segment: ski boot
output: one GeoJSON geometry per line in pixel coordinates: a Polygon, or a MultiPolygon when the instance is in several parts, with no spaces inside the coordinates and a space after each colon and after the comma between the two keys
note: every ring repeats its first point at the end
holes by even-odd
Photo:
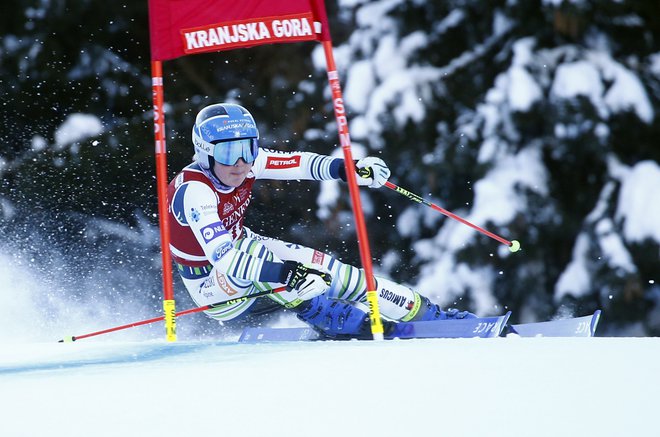
{"type": "Polygon", "coordinates": [[[327,338],[339,340],[356,339],[372,339],[368,314],[356,307],[346,302],[334,299],[329,299],[322,294],[300,305],[293,310],[297,312],[297,317],[310,325],[318,332],[327,338]]]}
{"type": "Polygon", "coordinates": [[[452,308],[443,311],[438,305],[433,303],[426,297],[420,295],[421,301],[420,307],[416,315],[408,321],[422,321],[445,320],[474,318],[478,317],[476,315],[467,311],[459,311],[458,309],[452,308]]]}

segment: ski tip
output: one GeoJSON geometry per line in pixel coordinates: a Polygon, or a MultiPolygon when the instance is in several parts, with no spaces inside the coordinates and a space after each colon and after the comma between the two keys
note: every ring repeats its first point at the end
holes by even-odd
{"type": "Polygon", "coordinates": [[[596,310],[593,315],[592,318],[590,328],[591,332],[591,336],[594,337],[595,335],[596,329],[600,319],[601,314],[601,310],[596,310]]]}
{"type": "Polygon", "coordinates": [[[75,336],[68,336],[61,339],[57,342],[60,343],[64,343],[73,342],[77,339],[76,338],[75,336]]]}

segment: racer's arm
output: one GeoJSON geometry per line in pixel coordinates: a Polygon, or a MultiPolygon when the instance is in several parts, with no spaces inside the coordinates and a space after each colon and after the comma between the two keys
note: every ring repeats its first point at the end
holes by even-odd
{"type": "Polygon", "coordinates": [[[257,179],[290,180],[327,180],[340,179],[339,170],[343,165],[343,159],[336,158],[309,152],[284,152],[267,149],[260,149],[258,156],[254,163],[252,170],[257,179]]]}
{"type": "MultiPolygon", "coordinates": [[[[257,179],[298,180],[335,180],[340,179],[346,182],[346,174],[343,159],[309,152],[284,152],[267,149],[261,149],[252,169],[257,179]]],[[[366,170],[356,174],[358,185],[367,186],[371,188],[378,188],[386,182],[390,175],[390,171],[386,164],[380,158],[372,157],[367,157],[355,162],[356,171],[362,169],[366,170]]]]}

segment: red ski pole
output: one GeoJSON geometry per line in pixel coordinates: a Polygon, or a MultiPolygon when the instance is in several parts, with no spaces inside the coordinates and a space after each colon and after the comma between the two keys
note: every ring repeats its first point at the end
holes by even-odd
{"type": "MultiPolygon", "coordinates": [[[[176,317],[204,311],[211,309],[233,304],[251,299],[285,291],[287,287],[281,287],[271,290],[265,290],[250,295],[232,299],[225,301],[206,305],[201,307],[184,310],[176,313],[176,317]]],[[[156,317],[123,325],[77,336],[70,336],[60,340],[57,342],[70,342],[90,337],[96,336],[121,330],[153,323],[161,321],[165,319],[165,315],[156,317]]]]}
{"type": "Polygon", "coordinates": [[[385,184],[386,187],[416,202],[421,203],[443,214],[468,226],[493,239],[509,247],[510,252],[517,252],[520,248],[520,243],[516,240],[509,241],[500,236],[495,234],[480,227],[441,207],[425,199],[420,196],[402,188],[388,181],[385,184]]]}

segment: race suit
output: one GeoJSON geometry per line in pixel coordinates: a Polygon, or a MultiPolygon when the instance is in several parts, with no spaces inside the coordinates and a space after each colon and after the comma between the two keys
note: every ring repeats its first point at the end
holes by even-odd
{"type": "MultiPolygon", "coordinates": [[[[190,295],[199,307],[283,286],[277,282],[283,261],[291,260],[306,264],[320,264],[331,273],[333,280],[326,297],[364,303],[366,299],[366,278],[363,270],[347,265],[324,253],[310,248],[259,235],[243,225],[246,211],[251,201],[251,190],[256,179],[285,180],[328,180],[339,179],[344,160],[307,152],[284,152],[260,149],[251,171],[239,187],[226,187],[209,171],[194,163],[184,168],[170,184],[168,189],[170,234],[170,249],[178,271],[190,295]]],[[[414,315],[420,304],[420,296],[408,288],[384,278],[376,277],[381,314],[393,320],[406,320],[414,315]]],[[[207,310],[207,315],[221,321],[231,320],[245,313],[255,303],[254,298],[231,305],[207,310]]],[[[301,302],[293,290],[269,295],[270,299],[291,308],[301,302]]]]}

